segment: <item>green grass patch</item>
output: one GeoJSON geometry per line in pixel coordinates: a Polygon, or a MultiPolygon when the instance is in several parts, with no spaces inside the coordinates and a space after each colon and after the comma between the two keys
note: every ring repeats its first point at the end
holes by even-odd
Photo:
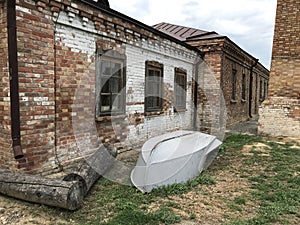
{"type": "MultiPolygon", "coordinates": [[[[172,196],[179,196],[190,191],[198,185],[212,185],[216,182],[213,177],[205,173],[201,173],[198,177],[184,184],[174,184],[156,189],[149,193],[145,194],[133,187],[117,184],[103,178],[94,186],[91,192],[86,199],[85,206],[80,210],[71,214],[72,219],[78,224],[85,225],[92,225],[96,224],[105,225],[117,225],[127,224],[131,225],[150,224],[171,224],[181,222],[181,217],[175,213],[173,209],[181,209],[181,205],[169,199],[172,196]],[[154,211],[149,208],[152,203],[159,207],[154,211]]],[[[70,216],[70,214],[63,214],[66,218],[70,216]]],[[[195,217],[192,213],[190,217],[195,217]]]]}
{"type": "MultiPolygon", "coordinates": [[[[300,150],[296,148],[290,148],[296,144],[294,143],[280,143],[260,140],[272,148],[268,150],[270,157],[260,157],[260,151],[256,149],[250,150],[253,155],[244,159],[244,163],[249,167],[248,172],[248,179],[252,186],[251,200],[258,202],[259,206],[257,214],[254,218],[244,220],[238,219],[225,224],[229,225],[240,224],[245,224],[249,225],[256,224],[264,225],[276,223],[283,224],[295,224],[295,221],[299,221],[300,215],[300,180],[298,170],[299,172],[300,154],[300,150]],[[264,168],[264,170],[258,173],[256,167],[264,168]],[[252,166],[253,171],[249,170],[252,166]]],[[[226,143],[228,147],[237,150],[241,149],[241,145],[236,143],[236,137],[231,137],[226,143]]],[[[254,137],[249,137],[248,142],[246,141],[247,137],[241,138],[244,145],[259,140],[254,137]]],[[[230,202],[232,210],[237,210],[240,208],[236,207],[239,201],[230,202]]]]}

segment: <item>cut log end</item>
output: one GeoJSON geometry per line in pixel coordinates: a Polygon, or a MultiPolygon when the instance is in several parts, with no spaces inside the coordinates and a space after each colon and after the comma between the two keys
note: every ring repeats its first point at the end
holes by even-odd
{"type": "Polygon", "coordinates": [[[76,182],[69,190],[68,196],[67,199],[67,206],[66,208],[70,210],[76,210],[80,207],[84,197],[86,190],[84,190],[83,184],[80,182],[76,182]]]}

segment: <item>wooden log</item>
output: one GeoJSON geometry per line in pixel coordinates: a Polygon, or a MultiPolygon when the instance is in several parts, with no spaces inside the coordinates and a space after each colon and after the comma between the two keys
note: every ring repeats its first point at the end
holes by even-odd
{"type": "Polygon", "coordinates": [[[32,202],[53,206],[63,208],[70,210],[74,210],[79,208],[82,202],[84,195],[84,191],[81,183],[76,181],[69,182],[55,179],[50,179],[44,178],[40,176],[30,175],[20,173],[16,173],[6,170],[0,170],[0,193],[16,198],[27,201],[32,202]]]}
{"type": "Polygon", "coordinates": [[[102,146],[93,154],[81,162],[77,168],[71,173],[67,175],[63,178],[63,181],[76,181],[80,182],[82,187],[83,187],[83,192],[85,196],[87,193],[95,182],[111,168],[115,160],[115,156],[116,156],[114,149],[110,149],[113,147],[112,146],[106,147],[108,146],[102,146]]]}
{"type": "Polygon", "coordinates": [[[63,178],[63,180],[44,178],[44,177],[13,172],[8,170],[0,170],[0,193],[6,195],[23,200],[67,209],[71,210],[75,210],[80,207],[84,197],[95,182],[97,180],[113,165],[115,159],[110,150],[103,146],[96,151],[93,155],[82,161],[80,165],[74,171],[63,178]]]}

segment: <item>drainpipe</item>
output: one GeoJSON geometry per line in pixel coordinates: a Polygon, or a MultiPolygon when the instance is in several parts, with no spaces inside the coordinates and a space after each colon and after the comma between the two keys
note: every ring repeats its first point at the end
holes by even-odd
{"type": "Polygon", "coordinates": [[[16,0],[7,0],[7,22],[8,44],[8,55],[9,63],[10,85],[10,92],[11,114],[11,128],[12,146],[15,159],[19,159],[25,156],[24,155],[21,147],[20,124],[20,117],[19,94],[18,70],[17,46],[17,42],[16,19],[16,0]]]}
{"type": "Polygon", "coordinates": [[[250,75],[249,90],[249,117],[252,118],[252,103],[253,87],[253,71],[254,67],[258,64],[259,59],[255,59],[254,63],[251,65],[250,70],[250,75]]]}

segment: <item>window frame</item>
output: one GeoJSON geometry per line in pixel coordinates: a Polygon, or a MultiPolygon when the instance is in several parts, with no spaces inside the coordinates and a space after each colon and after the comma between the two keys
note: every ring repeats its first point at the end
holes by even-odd
{"type": "Polygon", "coordinates": [[[163,69],[163,64],[160,63],[155,61],[146,61],[145,64],[145,83],[144,110],[146,113],[157,112],[161,112],[163,109],[163,76],[164,78],[163,69]],[[149,98],[150,97],[154,97],[152,96],[151,96],[152,92],[148,97],[149,93],[148,94],[150,88],[149,81],[150,80],[148,80],[150,76],[149,77],[150,70],[153,71],[158,72],[160,73],[159,78],[160,76],[160,80],[158,82],[154,80],[150,83],[159,85],[158,92],[158,103],[156,106],[150,107],[148,105],[149,98]]]}
{"type": "Polygon", "coordinates": [[[264,95],[263,99],[265,100],[267,97],[267,82],[265,79],[264,84],[264,94],[262,95],[264,95]]]}
{"type": "Polygon", "coordinates": [[[263,79],[260,78],[259,85],[259,100],[261,101],[265,100],[263,98],[263,79]]]}
{"type": "Polygon", "coordinates": [[[236,69],[232,69],[231,84],[232,84],[231,99],[231,100],[236,101],[236,94],[237,84],[236,86],[237,80],[237,71],[236,69]]]}
{"type": "MultiPolygon", "coordinates": [[[[120,115],[125,114],[126,108],[126,57],[125,55],[113,50],[111,50],[104,54],[97,54],[96,65],[96,117],[109,116],[120,115]],[[109,77],[106,82],[112,82],[112,78],[118,78],[112,74],[108,75],[102,75],[102,68],[103,62],[106,62],[120,64],[120,92],[114,92],[110,89],[106,94],[106,95],[110,94],[110,110],[102,110],[102,98],[105,94],[102,95],[102,91],[104,87],[103,82],[105,76],[109,77]],[[113,95],[119,95],[120,99],[120,105],[121,105],[119,110],[113,110],[113,101],[112,99],[113,95]]],[[[112,88],[111,83],[109,83],[109,88],[112,88]]],[[[112,67],[109,68],[112,70],[112,67]]]]}
{"type": "Polygon", "coordinates": [[[187,71],[183,69],[179,68],[175,68],[174,71],[174,111],[176,112],[186,110],[186,105],[187,99],[186,101],[187,91],[187,71]],[[183,78],[183,84],[178,84],[177,81],[178,76],[182,76],[183,78]],[[182,103],[178,104],[178,100],[181,101],[181,97],[183,99],[182,103]],[[176,97],[179,96],[179,99],[176,97]]]}
{"type": "Polygon", "coordinates": [[[244,72],[242,75],[242,94],[241,99],[245,101],[246,101],[246,95],[247,97],[246,92],[246,75],[244,72]]]}

